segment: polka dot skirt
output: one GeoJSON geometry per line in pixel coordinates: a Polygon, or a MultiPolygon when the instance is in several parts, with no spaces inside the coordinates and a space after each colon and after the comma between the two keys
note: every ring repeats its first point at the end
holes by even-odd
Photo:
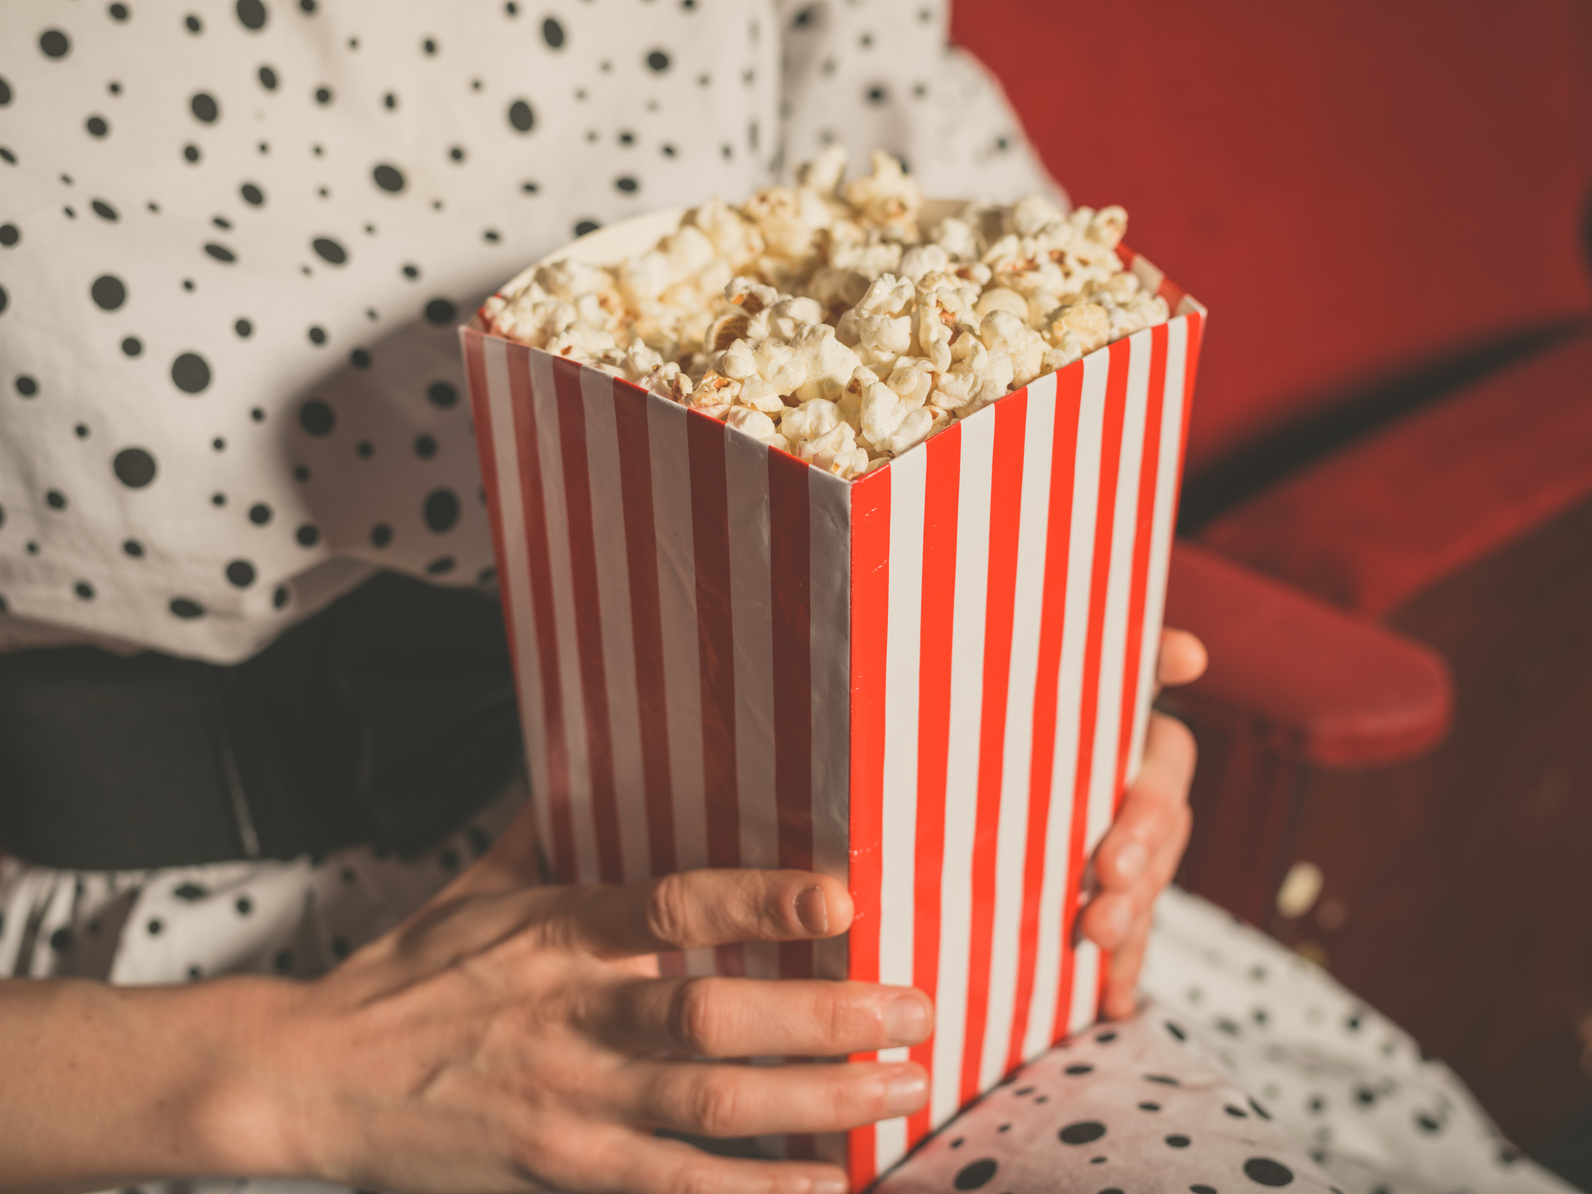
{"type": "Polygon", "coordinates": [[[947,49],[944,1],[570,0],[445,5],[384,0],[255,0],[217,5],[6,0],[0,25],[0,647],[98,638],[221,662],[241,660],[381,567],[447,584],[491,583],[493,559],[455,328],[497,286],[571,237],[634,214],[720,195],[737,199],[828,142],[845,142],[859,168],[876,145],[902,153],[933,194],[1003,197],[1050,187],[993,80],[967,56],[947,49]]]}

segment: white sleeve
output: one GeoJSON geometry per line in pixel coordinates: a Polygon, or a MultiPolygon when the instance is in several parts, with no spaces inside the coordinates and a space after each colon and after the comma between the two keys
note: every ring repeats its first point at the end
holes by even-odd
{"type": "Polygon", "coordinates": [[[1043,192],[1065,203],[1065,191],[1050,177],[1029,144],[1016,115],[995,77],[966,51],[948,45],[948,0],[776,0],[782,56],[782,163],[787,170],[836,141],[847,148],[853,170],[863,169],[870,151],[880,147],[902,158],[932,197],[1010,201],[1026,193],[1043,192]]]}

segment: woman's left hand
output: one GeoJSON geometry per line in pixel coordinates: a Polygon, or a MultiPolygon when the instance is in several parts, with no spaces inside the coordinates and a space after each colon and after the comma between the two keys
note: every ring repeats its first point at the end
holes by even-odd
{"type": "MultiPolygon", "coordinates": [[[[1121,1019],[1136,1011],[1136,986],[1149,934],[1154,902],[1174,876],[1187,843],[1191,821],[1188,798],[1196,754],[1193,736],[1181,722],[1152,710],[1141,772],[1124,800],[1115,822],[1092,859],[1098,890],[1080,916],[1081,934],[1112,954],[1101,1010],[1103,1017],[1121,1019]]],[[[1158,686],[1190,683],[1204,672],[1207,660],[1205,648],[1195,636],[1184,631],[1166,630],[1162,634],[1157,676],[1158,686]]]]}

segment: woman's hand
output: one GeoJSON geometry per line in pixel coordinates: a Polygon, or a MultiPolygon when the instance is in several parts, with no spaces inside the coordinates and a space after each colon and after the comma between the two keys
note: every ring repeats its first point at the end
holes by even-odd
{"type": "MultiPolygon", "coordinates": [[[[1143,766],[1114,823],[1094,855],[1093,866],[1099,889],[1080,917],[1082,935],[1113,952],[1101,1011],[1108,1019],[1130,1016],[1136,1008],[1135,991],[1150,928],[1154,901],[1172,879],[1186,846],[1191,822],[1187,798],[1195,764],[1194,738],[1180,721],[1152,711],[1149,722],[1143,766]]],[[[1167,630],[1162,633],[1157,676],[1158,686],[1188,684],[1202,675],[1208,658],[1200,640],[1185,631],[1167,630]]]]}
{"type": "Polygon", "coordinates": [[[920,1042],[932,1031],[932,1005],[919,991],[847,982],[657,977],[656,952],[739,942],[811,940],[844,932],[853,915],[846,887],[832,878],[797,871],[697,871],[624,887],[531,887],[512,881],[524,862],[512,834],[475,874],[467,874],[399,929],[357,952],[330,975],[300,988],[259,1035],[255,1088],[269,1091],[255,1124],[262,1152],[252,1172],[271,1171],[289,1155],[288,1171],[357,1187],[482,1194],[552,1187],[568,1191],[839,1193],[848,1187],[839,1168],[815,1163],[723,1159],[653,1134],[655,1128],[719,1137],[835,1131],[919,1109],[926,1097],[926,1076],[916,1064],[737,1064],[689,1057],[832,1056],[920,1042]]]}

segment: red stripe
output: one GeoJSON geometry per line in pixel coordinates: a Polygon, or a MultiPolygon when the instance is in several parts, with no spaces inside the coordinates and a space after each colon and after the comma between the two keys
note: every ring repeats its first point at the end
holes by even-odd
{"type": "Polygon", "coordinates": [[[971,875],[970,945],[964,1046],[962,1055],[961,1098],[965,1104],[980,1094],[980,1074],[987,1026],[996,893],[996,872],[1019,540],[1026,421],[1029,397],[1026,388],[1007,397],[996,406],[989,516],[986,606],[976,816],[971,875]]]}
{"type": "Polygon", "coordinates": [[[614,384],[614,406],[620,467],[619,478],[625,529],[643,775],[645,790],[650,871],[654,877],[675,871],[677,864],[668,732],[668,707],[663,657],[661,613],[648,426],[648,394],[627,382],[614,384]]]}
{"type": "Polygon", "coordinates": [[[1099,484],[1079,722],[1079,740],[1069,852],[1069,882],[1065,898],[1063,922],[1063,962],[1058,1000],[1058,1030],[1064,1034],[1071,1017],[1071,995],[1075,968],[1074,933],[1081,889],[1088,810],[1088,791],[1092,776],[1105,605],[1108,581],[1125,406],[1128,341],[1120,340],[1108,347],[1109,361],[1102,435],[1099,484]]]}
{"type": "MultiPolygon", "coordinates": [[[[888,469],[853,482],[851,489],[850,763],[849,880],[855,915],[848,937],[850,979],[875,983],[879,978],[882,809],[886,691],[886,637],[888,626],[890,511],[891,493],[888,469]]],[[[864,1190],[875,1177],[876,1138],[872,1124],[856,1128],[847,1136],[847,1166],[853,1190],[864,1190]]],[[[875,1060],[876,1052],[853,1054],[853,1060],[875,1060]]]]}
{"type": "MultiPolygon", "coordinates": [[[[958,423],[926,443],[921,580],[916,836],[914,855],[913,984],[937,1001],[939,963],[951,689],[952,655],[962,432],[958,423]]],[[[931,1130],[928,1107],[908,1118],[909,1148],[931,1130]]],[[[933,1038],[910,1049],[911,1059],[932,1069],[933,1038]]]]}
{"type": "MultiPolygon", "coordinates": [[[[1187,324],[1186,347],[1184,365],[1184,389],[1181,433],[1177,469],[1177,499],[1180,503],[1183,472],[1187,456],[1186,448],[1190,424],[1191,405],[1198,363],[1202,351],[1204,327],[1207,318],[1203,312],[1193,311],[1186,316],[1187,324]]],[[[1176,509],[1174,505],[1174,527],[1176,509]]]]}
{"type": "MultiPolygon", "coordinates": [[[[490,398],[484,363],[484,346],[486,338],[480,332],[467,328],[461,334],[466,362],[467,378],[487,505],[495,559],[498,563],[498,583],[507,639],[512,656],[517,660],[512,593],[509,587],[509,573],[504,564],[506,556],[490,398]]],[[[514,668],[517,693],[521,682],[518,666],[514,668]]]]}
{"type": "Polygon", "coordinates": [[[579,651],[593,823],[601,882],[616,883],[624,880],[610,726],[586,434],[586,414],[581,378],[584,366],[570,359],[554,357],[553,372],[558,409],[577,642],[579,651]]]}
{"type": "Polygon", "coordinates": [[[558,631],[551,587],[551,571],[538,431],[530,372],[530,349],[513,343],[506,349],[517,457],[520,470],[530,584],[543,692],[544,717],[547,732],[548,800],[553,836],[552,848],[554,868],[560,881],[572,882],[576,875],[576,856],[569,793],[570,780],[567,731],[564,715],[557,644],[558,631]]]}
{"type": "MultiPolygon", "coordinates": [[[[772,666],[775,766],[775,796],[778,830],[778,861],[780,868],[813,869],[812,696],[810,633],[810,465],[783,453],[771,451],[767,453],[770,512],[770,576],[772,623],[772,666]]],[[[809,978],[813,975],[813,948],[810,942],[781,943],[779,972],[782,977],[809,978]]]]}
{"type": "Polygon", "coordinates": [[[1038,944],[1041,892],[1048,844],[1046,838],[1053,792],[1054,747],[1058,712],[1058,676],[1064,625],[1078,425],[1083,369],[1076,363],[1057,375],[1041,622],[1037,650],[1037,663],[1024,876],[1012,1037],[1007,1056],[1007,1071],[1021,1064],[1033,993],[1038,944]]]}

